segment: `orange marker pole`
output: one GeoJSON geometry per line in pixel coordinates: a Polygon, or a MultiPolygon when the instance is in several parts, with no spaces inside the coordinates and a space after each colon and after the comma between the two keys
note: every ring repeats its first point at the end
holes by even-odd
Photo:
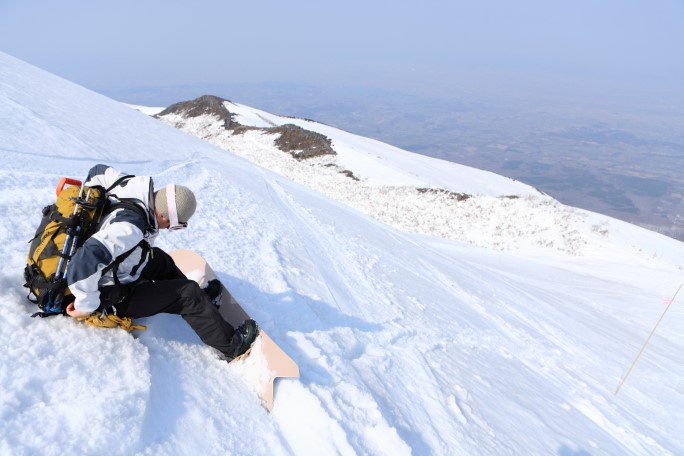
{"type": "Polygon", "coordinates": [[[649,336],[643,345],[633,362],[631,366],[627,372],[618,386],[615,392],[615,396],[617,396],[622,387],[631,373],[646,347],[649,343],[655,332],[658,326],[663,319],[666,313],[674,301],[679,292],[684,284],[681,284],[670,301],[657,322],[654,327],[649,336]]]}

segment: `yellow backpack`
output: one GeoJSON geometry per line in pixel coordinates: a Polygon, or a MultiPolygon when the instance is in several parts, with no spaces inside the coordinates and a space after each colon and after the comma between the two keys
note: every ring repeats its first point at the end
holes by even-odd
{"type": "Polygon", "coordinates": [[[42,219],[34,237],[31,241],[24,275],[26,282],[24,286],[29,288],[28,299],[39,306],[41,311],[32,316],[47,316],[63,313],[64,309],[74,299],[67,287],[65,275],[67,263],[77,250],[95,231],[104,210],[107,198],[100,188],[83,187],[80,181],[74,179],[62,178],[57,186],[57,198],[55,203],[42,209],[42,219]]]}

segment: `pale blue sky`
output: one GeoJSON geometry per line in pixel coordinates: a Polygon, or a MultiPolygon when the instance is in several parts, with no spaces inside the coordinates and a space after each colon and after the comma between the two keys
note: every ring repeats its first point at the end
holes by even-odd
{"type": "Polygon", "coordinates": [[[132,0],[100,1],[0,0],[0,50],[92,89],[99,91],[138,86],[166,86],[175,84],[269,82],[387,87],[394,89],[444,91],[479,85],[499,86],[506,83],[543,84],[561,88],[567,83],[590,87],[654,87],[679,91],[684,80],[684,0],[516,0],[348,0],[344,2],[262,0],[258,2],[219,0],[132,0]]]}

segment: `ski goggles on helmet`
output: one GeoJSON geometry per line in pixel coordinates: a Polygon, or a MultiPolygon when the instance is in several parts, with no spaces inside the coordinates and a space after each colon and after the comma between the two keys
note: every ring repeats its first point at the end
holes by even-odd
{"type": "Polygon", "coordinates": [[[168,229],[171,231],[183,229],[187,227],[187,222],[179,222],[178,217],[176,202],[175,184],[168,184],[166,188],[166,194],[168,210],[169,220],[170,224],[168,229]]]}

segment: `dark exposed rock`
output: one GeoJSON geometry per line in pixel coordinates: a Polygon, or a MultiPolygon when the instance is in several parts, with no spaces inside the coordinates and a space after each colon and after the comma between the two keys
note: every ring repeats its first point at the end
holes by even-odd
{"type": "Polygon", "coordinates": [[[190,117],[197,117],[203,115],[211,115],[216,117],[223,122],[224,129],[236,128],[239,124],[232,120],[232,115],[224,104],[227,100],[211,95],[205,95],[190,101],[186,101],[177,103],[170,106],[163,111],[154,116],[158,118],[171,114],[177,114],[187,118],[190,117]]]}
{"type": "Polygon", "coordinates": [[[360,181],[360,179],[355,176],[352,171],[348,170],[343,170],[338,172],[356,181],[360,181]]]}
{"type": "Polygon", "coordinates": [[[454,192],[447,190],[443,189],[431,188],[417,188],[418,193],[430,193],[439,195],[443,195],[451,199],[455,199],[458,201],[462,201],[466,200],[472,196],[468,194],[454,192]]]}
{"type": "Polygon", "coordinates": [[[212,95],[205,95],[193,100],[181,102],[172,105],[153,117],[160,118],[172,114],[180,115],[185,118],[196,117],[204,115],[210,115],[216,117],[223,122],[223,126],[226,130],[230,130],[234,135],[246,133],[246,131],[257,130],[270,134],[277,134],[280,136],[275,141],[275,145],[281,150],[292,155],[296,159],[300,160],[327,155],[335,155],[331,140],[324,135],[300,127],[293,124],[288,124],[276,127],[262,128],[241,125],[233,120],[233,116],[224,104],[228,100],[212,95]]]}
{"type": "Polygon", "coordinates": [[[328,163],[323,165],[324,167],[335,168],[339,171],[337,172],[346,176],[350,178],[355,181],[360,181],[360,179],[354,175],[352,171],[347,169],[341,169],[337,164],[333,163],[328,163]]]}
{"type": "Polygon", "coordinates": [[[232,127],[229,129],[231,130],[233,135],[239,135],[243,134],[248,131],[265,131],[266,129],[258,127],[248,126],[238,124],[234,122],[232,127]]]}
{"type": "Polygon", "coordinates": [[[326,155],[334,155],[337,153],[333,150],[331,139],[319,133],[304,129],[293,124],[287,124],[281,126],[265,129],[265,132],[281,135],[275,141],[276,146],[281,150],[289,153],[295,158],[301,160],[326,155]]]}

